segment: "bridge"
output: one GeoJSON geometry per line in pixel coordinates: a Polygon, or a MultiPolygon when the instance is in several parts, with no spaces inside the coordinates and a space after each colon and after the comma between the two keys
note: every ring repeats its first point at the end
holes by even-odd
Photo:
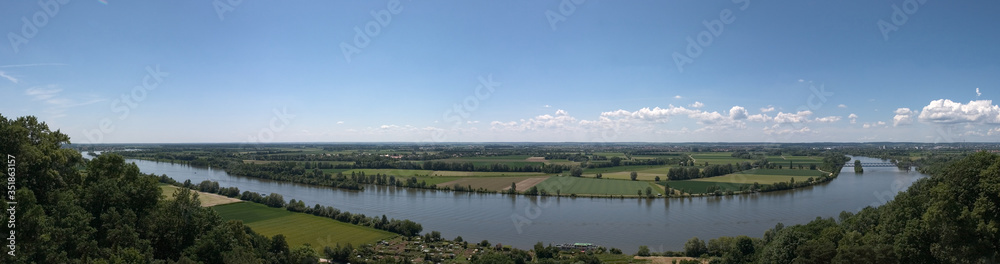
{"type": "MultiPolygon", "coordinates": [[[[890,162],[862,162],[861,164],[863,168],[868,167],[898,167],[894,164],[890,162]]],[[[854,167],[855,164],[852,162],[847,162],[849,163],[845,163],[844,167],[854,167]]]]}

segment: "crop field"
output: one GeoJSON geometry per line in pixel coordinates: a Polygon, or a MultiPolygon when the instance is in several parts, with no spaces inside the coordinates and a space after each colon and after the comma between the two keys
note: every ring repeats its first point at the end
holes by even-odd
{"type": "Polygon", "coordinates": [[[780,182],[788,182],[794,178],[796,182],[804,182],[811,177],[815,178],[817,176],[802,176],[780,175],[754,174],[752,173],[736,173],[720,176],[689,180],[692,181],[713,182],[732,183],[740,183],[751,184],[755,182],[762,184],[772,184],[780,182]]]}
{"type": "Polygon", "coordinates": [[[691,157],[695,159],[695,163],[698,165],[702,165],[706,162],[711,165],[719,165],[736,164],[744,162],[752,162],[752,160],[745,159],[732,157],[732,153],[728,152],[712,152],[710,153],[697,153],[691,154],[691,157]]]}
{"type": "Polygon", "coordinates": [[[647,187],[652,187],[653,191],[658,194],[662,194],[664,190],[660,187],[645,181],[633,181],[605,179],[581,178],[575,177],[563,176],[561,177],[551,177],[547,180],[537,185],[538,189],[543,189],[550,193],[555,194],[558,189],[563,194],[585,194],[608,195],[635,195],[638,189],[644,192],[647,187]]]}
{"type": "Polygon", "coordinates": [[[785,166],[787,167],[790,163],[794,166],[802,165],[807,166],[810,164],[816,164],[818,165],[823,163],[822,157],[810,156],[789,156],[787,155],[783,157],[781,156],[768,156],[767,159],[769,163],[771,163],[785,166]]]}
{"type": "Polygon", "coordinates": [[[224,220],[240,220],[256,232],[269,237],[279,234],[284,234],[290,247],[296,247],[307,243],[320,253],[325,246],[335,247],[338,243],[344,245],[349,242],[353,245],[369,244],[385,239],[389,239],[397,235],[381,230],[344,223],[332,219],[301,213],[295,213],[279,208],[271,208],[264,205],[246,202],[230,204],[213,207],[224,220]]]}
{"type": "Polygon", "coordinates": [[[688,193],[705,193],[705,192],[709,186],[716,186],[720,187],[722,191],[738,191],[743,186],[753,185],[751,184],[720,182],[686,180],[681,181],[663,181],[658,183],[668,185],[672,188],[688,193]]]}
{"type": "MultiPolygon", "coordinates": [[[[199,199],[203,207],[208,207],[225,204],[240,202],[241,200],[220,195],[211,193],[198,192],[196,191],[199,195],[199,199]]],[[[164,184],[160,184],[159,187],[161,189],[161,193],[164,195],[165,199],[173,199],[173,194],[181,188],[172,185],[164,184]]]]}
{"type": "Polygon", "coordinates": [[[439,162],[462,163],[470,163],[476,166],[487,166],[495,164],[504,164],[508,166],[515,167],[522,167],[526,165],[530,165],[539,166],[545,164],[545,162],[529,161],[522,159],[518,160],[506,159],[484,159],[462,158],[452,158],[448,159],[433,160],[439,162]]]}
{"type": "MultiPolygon", "coordinates": [[[[487,178],[462,178],[439,184],[438,187],[450,187],[456,184],[465,187],[470,186],[474,189],[482,188],[494,191],[499,191],[510,187],[512,183],[520,182],[528,179],[539,178],[543,179],[548,177],[489,177],[487,178]]],[[[521,190],[522,185],[516,187],[521,190]]]]}

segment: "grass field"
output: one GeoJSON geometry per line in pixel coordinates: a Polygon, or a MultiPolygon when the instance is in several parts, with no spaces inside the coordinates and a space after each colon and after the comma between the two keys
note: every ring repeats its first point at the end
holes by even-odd
{"type": "Polygon", "coordinates": [[[804,182],[811,177],[815,178],[824,175],[824,173],[816,170],[778,169],[756,169],[742,172],[713,177],[690,180],[692,181],[715,182],[742,183],[751,184],[755,182],[762,184],[773,184],[779,182],[788,182],[793,178],[798,182],[804,182]]]}
{"type": "Polygon", "coordinates": [[[785,155],[784,157],[780,156],[768,156],[767,159],[769,163],[777,164],[786,167],[790,165],[795,166],[802,165],[807,167],[811,164],[815,164],[818,165],[823,163],[822,157],[808,156],[791,156],[785,155]]]}
{"type": "Polygon", "coordinates": [[[664,189],[649,182],[605,179],[582,178],[566,176],[560,177],[551,177],[547,180],[537,185],[538,188],[543,189],[550,193],[555,194],[558,189],[563,194],[577,194],[616,195],[635,195],[637,190],[645,191],[647,187],[653,187],[653,193],[662,194],[664,189]]]}
{"type": "MultiPolygon", "coordinates": [[[[211,193],[198,192],[200,202],[203,207],[208,207],[218,205],[240,202],[241,200],[220,195],[211,193]]],[[[172,185],[164,184],[160,184],[159,187],[161,189],[161,193],[165,196],[165,199],[172,199],[175,192],[181,188],[172,185]]]]}
{"type": "Polygon", "coordinates": [[[718,186],[724,191],[737,191],[743,186],[747,186],[752,184],[731,183],[725,182],[697,181],[692,180],[686,180],[682,181],[669,181],[661,182],[659,183],[668,185],[672,188],[688,193],[704,193],[708,187],[713,185],[718,186]]]}
{"type": "MultiPolygon", "coordinates": [[[[451,187],[456,184],[465,187],[470,186],[474,189],[482,188],[494,191],[499,191],[510,187],[511,183],[519,182],[524,180],[539,177],[489,177],[487,178],[463,178],[439,184],[438,187],[451,187]]],[[[520,185],[517,189],[521,189],[520,185]]]]}
{"type": "Polygon", "coordinates": [[[745,159],[732,157],[732,153],[728,152],[712,152],[708,153],[694,153],[690,154],[693,159],[694,157],[696,165],[704,165],[706,161],[710,165],[717,165],[736,164],[749,161],[752,162],[752,160],[745,159]]]}
{"type": "Polygon", "coordinates": [[[392,233],[376,229],[343,223],[332,219],[301,213],[295,213],[279,208],[272,208],[256,203],[241,202],[232,204],[222,205],[213,207],[224,220],[240,220],[255,231],[269,237],[280,234],[285,236],[289,246],[293,247],[308,243],[317,251],[321,253],[324,246],[334,246],[338,243],[342,245],[349,243],[353,245],[368,244],[397,236],[392,233]]]}

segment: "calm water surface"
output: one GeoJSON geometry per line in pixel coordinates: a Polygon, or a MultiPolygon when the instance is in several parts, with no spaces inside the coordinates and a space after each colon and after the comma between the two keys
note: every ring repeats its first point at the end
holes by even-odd
{"type": "MultiPolygon", "coordinates": [[[[303,200],[308,206],[320,204],[367,215],[386,215],[391,218],[409,219],[422,224],[425,232],[440,231],[446,239],[461,235],[465,240],[475,242],[487,239],[492,243],[500,243],[526,249],[539,241],[556,244],[561,243],[586,242],[622,249],[627,252],[635,252],[640,245],[647,245],[654,251],[681,250],[685,242],[692,237],[707,239],[722,236],[748,235],[757,238],[777,223],[802,224],[819,217],[835,217],[842,211],[855,212],[866,206],[883,204],[925,175],[912,171],[901,171],[895,168],[865,168],[864,175],[856,175],[851,167],[845,167],[839,177],[828,183],[787,191],[737,196],[657,199],[560,198],[515,196],[495,194],[477,194],[400,188],[370,185],[363,191],[353,191],[272,181],[229,175],[222,170],[140,160],[127,160],[137,164],[143,173],[165,174],[179,181],[190,180],[195,183],[205,180],[218,181],[222,187],[236,186],[242,191],[282,194],[287,199],[303,200]]],[[[856,157],[864,162],[878,162],[882,160],[856,157]]]]}

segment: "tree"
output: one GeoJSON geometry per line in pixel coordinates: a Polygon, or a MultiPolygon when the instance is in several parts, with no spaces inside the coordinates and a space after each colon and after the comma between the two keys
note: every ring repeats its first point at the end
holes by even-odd
{"type": "Polygon", "coordinates": [[[859,174],[864,172],[861,161],[859,160],[855,160],[854,165],[854,171],[859,174]]]}
{"type": "Polygon", "coordinates": [[[638,250],[637,254],[635,255],[644,257],[646,256],[650,256],[650,251],[648,247],[644,245],[641,245],[638,250]]]}
{"type": "Polygon", "coordinates": [[[571,176],[576,177],[581,177],[583,172],[582,168],[581,168],[578,166],[574,166],[571,170],[571,176]]]}
{"type": "Polygon", "coordinates": [[[689,257],[698,257],[703,254],[707,253],[707,248],[704,242],[696,237],[693,237],[686,242],[684,248],[685,255],[689,257]]]}
{"type": "Polygon", "coordinates": [[[619,166],[621,164],[622,158],[620,157],[615,156],[610,159],[610,164],[611,162],[612,166],[619,166]]]}
{"type": "Polygon", "coordinates": [[[652,189],[651,187],[647,187],[646,190],[646,195],[648,196],[652,196],[652,189]]]}
{"type": "Polygon", "coordinates": [[[600,179],[603,177],[602,173],[597,173],[595,177],[595,178],[600,179]]]}
{"type": "Polygon", "coordinates": [[[661,180],[660,176],[656,176],[655,179],[656,182],[659,182],[661,180]]]}
{"type": "Polygon", "coordinates": [[[638,176],[636,171],[632,171],[631,173],[630,171],[630,179],[633,181],[637,180],[637,176],[638,176]]]}

